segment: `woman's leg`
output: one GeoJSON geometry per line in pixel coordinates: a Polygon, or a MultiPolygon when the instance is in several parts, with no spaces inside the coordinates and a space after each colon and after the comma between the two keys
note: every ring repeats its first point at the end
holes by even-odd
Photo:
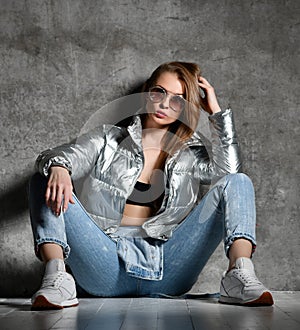
{"type": "Polygon", "coordinates": [[[229,259],[228,271],[234,268],[237,259],[242,257],[251,258],[253,250],[253,246],[251,242],[250,241],[245,239],[239,238],[234,241],[231,246],[228,253],[229,259]]]}
{"type": "Polygon", "coordinates": [[[141,286],[141,293],[148,294],[162,293],[172,295],[178,295],[187,292],[193,285],[196,281],[201,271],[220,242],[224,237],[225,251],[227,255],[236,239],[242,239],[250,243],[251,249],[255,244],[255,207],[253,186],[249,178],[243,174],[232,174],[224,177],[217,182],[204,197],[199,204],[181,224],[177,228],[174,232],[172,237],[164,245],[164,276],[162,281],[154,282],[143,282],[141,286]]]}
{"type": "Polygon", "coordinates": [[[69,210],[64,214],[68,244],[70,245],[71,249],[67,262],[70,267],[77,282],[85,291],[93,295],[105,297],[124,296],[135,296],[137,293],[137,280],[127,275],[123,264],[118,257],[116,243],[102,231],[88,215],[85,210],[75,197],[76,205],[69,205],[69,210]]]}
{"type": "Polygon", "coordinates": [[[116,243],[109,238],[94,222],[89,216],[75,196],[75,204],[69,204],[68,210],[59,216],[55,216],[45,203],[45,193],[47,181],[42,175],[36,173],[33,177],[30,183],[30,212],[36,250],[37,255],[41,258],[41,256],[47,261],[53,257],[52,252],[57,259],[57,251],[63,251],[63,255],[71,269],[74,276],[79,285],[86,291],[91,294],[99,296],[113,296],[136,295],[136,280],[128,276],[118,258],[116,248],[116,243]]]}
{"type": "Polygon", "coordinates": [[[41,258],[44,262],[45,263],[49,262],[50,260],[57,259],[64,260],[63,250],[61,246],[55,243],[43,243],[45,244],[41,244],[39,248],[39,251],[41,258]]]}
{"type": "Polygon", "coordinates": [[[35,251],[38,257],[45,262],[49,261],[50,259],[57,258],[62,259],[69,254],[70,249],[66,238],[64,218],[62,214],[58,217],[54,215],[50,208],[47,207],[45,203],[45,194],[47,183],[47,179],[38,173],[35,173],[31,179],[29,185],[29,202],[30,216],[34,239],[35,251]],[[45,257],[41,251],[41,246],[44,251],[45,257]]]}

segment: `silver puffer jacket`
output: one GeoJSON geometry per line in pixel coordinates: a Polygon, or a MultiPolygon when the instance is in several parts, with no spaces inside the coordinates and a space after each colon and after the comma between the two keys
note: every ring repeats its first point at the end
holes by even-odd
{"type": "MultiPolygon", "coordinates": [[[[39,172],[47,176],[50,166],[59,165],[68,169],[74,181],[81,179],[79,199],[94,221],[108,234],[115,232],[120,224],[126,201],[131,193],[143,167],[143,155],[141,139],[142,135],[142,128],[140,118],[137,114],[127,128],[110,125],[104,125],[78,138],[75,143],[65,145],[44,151],[37,159],[36,166],[39,172]]],[[[233,121],[232,112],[229,108],[208,117],[212,137],[210,154],[207,150],[199,134],[195,133],[185,146],[166,161],[164,176],[165,184],[165,195],[161,206],[157,213],[143,224],[143,228],[150,237],[166,240],[171,236],[173,230],[191,211],[199,199],[200,188],[202,184],[210,184],[213,178],[217,178],[226,174],[239,172],[241,165],[240,154],[233,121]]]]}

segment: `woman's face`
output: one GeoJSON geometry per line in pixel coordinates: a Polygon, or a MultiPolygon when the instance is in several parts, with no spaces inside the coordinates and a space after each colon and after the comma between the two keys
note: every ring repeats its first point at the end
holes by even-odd
{"type": "Polygon", "coordinates": [[[148,117],[155,126],[161,128],[166,127],[174,122],[179,118],[182,111],[180,108],[180,102],[184,103],[183,97],[184,89],[181,81],[177,77],[176,73],[166,72],[161,74],[156,82],[155,86],[162,87],[166,94],[160,101],[156,101],[156,97],[159,93],[156,92],[156,89],[153,89],[154,93],[158,93],[153,95],[153,99],[152,101],[148,98],[146,106],[147,111],[149,115],[148,117]]]}

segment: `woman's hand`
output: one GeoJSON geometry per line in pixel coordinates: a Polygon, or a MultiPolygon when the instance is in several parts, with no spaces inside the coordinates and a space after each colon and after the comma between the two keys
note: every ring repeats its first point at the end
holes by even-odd
{"type": "Polygon", "coordinates": [[[72,193],[73,189],[71,178],[67,169],[58,166],[54,166],[50,168],[50,175],[48,181],[45,197],[47,206],[52,209],[53,213],[57,216],[59,216],[62,209],[64,213],[67,210],[69,202],[73,204],[75,203],[73,199],[72,193]]]}
{"type": "Polygon", "coordinates": [[[198,78],[198,83],[200,88],[202,89],[204,93],[204,97],[201,97],[201,105],[204,110],[210,114],[213,114],[221,111],[221,109],[218,103],[214,89],[205,78],[204,78],[200,76],[198,78]]]}

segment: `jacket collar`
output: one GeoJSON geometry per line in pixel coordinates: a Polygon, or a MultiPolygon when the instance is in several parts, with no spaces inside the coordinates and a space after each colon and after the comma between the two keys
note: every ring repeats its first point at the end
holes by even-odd
{"type": "MultiPolygon", "coordinates": [[[[141,108],[133,117],[131,124],[127,127],[128,132],[135,143],[141,150],[142,148],[142,126],[140,114],[141,112],[141,108]]],[[[187,147],[194,146],[202,146],[208,144],[210,144],[209,139],[208,139],[198,131],[195,131],[189,140],[183,144],[187,147]]],[[[180,151],[179,149],[173,156],[177,155],[180,151]]]]}
{"type": "Polygon", "coordinates": [[[132,123],[127,127],[128,132],[132,139],[139,148],[142,149],[142,125],[140,116],[137,114],[138,115],[134,115],[133,118],[132,123]]]}

